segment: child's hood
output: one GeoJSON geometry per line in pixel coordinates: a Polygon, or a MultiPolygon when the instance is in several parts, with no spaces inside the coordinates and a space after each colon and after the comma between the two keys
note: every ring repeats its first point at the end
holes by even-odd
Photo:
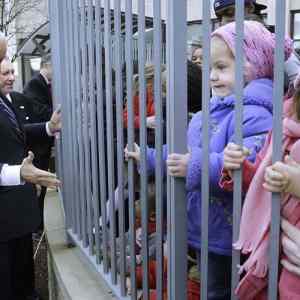
{"type": "MultiPolygon", "coordinates": [[[[244,105],[254,105],[261,106],[265,107],[268,111],[272,112],[273,107],[272,103],[273,91],[273,81],[264,77],[263,79],[259,79],[253,80],[245,86],[243,93],[243,101],[244,105]]],[[[210,111],[219,110],[223,109],[227,107],[234,107],[235,102],[236,98],[234,94],[228,96],[223,98],[214,96],[211,101],[211,107],[210,111]]]]}

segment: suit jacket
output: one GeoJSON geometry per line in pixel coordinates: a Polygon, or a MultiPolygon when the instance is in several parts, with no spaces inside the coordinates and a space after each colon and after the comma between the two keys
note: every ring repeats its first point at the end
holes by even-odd
{"type": "MultiPolygon", "coordinates": [[[[13,186],[0,186],[0,242],[4,242],[14,238],[20,237],[34,231],[40,223],[40,217],[35,188],[32,184],[27,183],[23,185],[13,186]]],[[[0,96],[3,100],[16,114],[18,123],[21,130],[17,130],[8,117],[6,112],[0,107],[0,138],[2,142],[2,147],[0,147],[0,169],[2,168],[2,164],[7,163],[11,165],[21,164],[23,160],[27,155],[26,149],[28,144],[37,139],[48,139],[45,127],[45,123],[39,124],[29,124],[23,127],[20,120],[12,105],[4,96],[0,96]]]]}
{"type": "Polygon", "coordinates": [[[38,119],[35,116],[31,99],[29,98],[25,95],[21,93],[13,91],[9,95],[12,101],[12,103],[17,113],[22,124],[38,123],[38,119]]]}
{"type": "MultiPolygon", "coordinates": [[[[18,102],[27,102],[28,99],[30,104],[27,105],[29,117],[33,122],[47,122],[51,117],[53,111],[51,91],[48,85],[43,76],[39,73],[32,78],[27,84],[24,89],[24,96],[22,100],[20,94],[15,98],[19,98],[18,102]]],[[[53,144],[53,140],[48,143],[35,143],[34,148],[32,149],[35,154],[36,159],[35,162],[37,166],[43,169],[48,169],[51,152],[51,147],[53,144]]]]}
{"type": "Polygon", "coordinates": [[[24,89],[24,94],[29,98],[32,103],[33,111],[35,119],[39,122],[45,122],[49,120],[53,111],[53,108],[51,91],[48,85],[43,76],[39,73],[32,78],[26,85],[24,89]]]}

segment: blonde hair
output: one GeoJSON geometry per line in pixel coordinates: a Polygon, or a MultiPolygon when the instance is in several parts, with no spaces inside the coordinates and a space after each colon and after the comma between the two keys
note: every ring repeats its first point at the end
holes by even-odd
{"type": "MultiPolygon", "coordinates": [[[[145,76],[146,86],[150,85],[150,84],[154,85],[155,67],[156,66],[152,64],[150,65],[146,65],[145,68],[145,76]]],[[[163,63],[161,66],[161,71],[162,93],[163,98],[166,94],[166,67],[163,63]]],[[[135,96],[139,94],[139,75],[137,74],[136,73],[133,77],[133,95],[135,96]]]]}

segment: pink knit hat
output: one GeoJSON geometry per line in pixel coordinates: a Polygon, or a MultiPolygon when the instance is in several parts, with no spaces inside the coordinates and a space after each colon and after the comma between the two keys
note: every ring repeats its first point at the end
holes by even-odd
{"type": "MultiPolygon", "coordinates": [[[[267,30],[261,23],[254,21],[244,21],[244,42],[243,46],[246,60],[250,65],[250,73],[249,75],[251,80],[259,78],[273,78],[275,43],[275,35],[267,30]]],[[[212,34],[212,36],[217,36],[223,39],[229,47],[234,56],[235,54],[235,39],[236,35],[235,26],[235,22],[232,22],[216,29],[212,34]]],[[[285,43],[285,60],[288,59],[292,51],[292,42],[290,38],[286,38],[285,43]]]]}

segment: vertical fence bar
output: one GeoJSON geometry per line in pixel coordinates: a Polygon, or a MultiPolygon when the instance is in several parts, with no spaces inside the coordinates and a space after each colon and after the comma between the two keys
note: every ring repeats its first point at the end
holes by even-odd
{"type": "MultiPolygon", "coordinates": [[[[172,137],[169,151],[174,153],[187,153],[186,145],[187,103],[187,81],[186,58],[186,30],[187,2],[182,0],[173,0],[168,2],[168,30],[169,54],[168,69],[170,81],[167,100],[170,107],[170,123],[171,127],[167,129],[172,131],[171,137],[172,137]]],[[[168,295],[169,299],[175,300],[180,299],[186,299],[187,263],[187,236],[186,213],[186,204],[185,179],[171,177],[171,210],[170,215],[171,223],[171,242],[169,245],[171,254],[170,259],[172,267],[170,280],[172,295],[168,295]]]]}
{"type": "Polygon", "coordinates": [[[105,151],[104,112],[104,103],[103,80],[103,65],[102,48],[103,44],[102,31],[101,5],[100,1],[96,1],[95,22],[96,32],[95,36],[96,40],[96,63],[97,67],[96,72],[97,100],[97,119],[98,141],[98,152],[99,150],[98,166],[100,173],[100,183],[101,205],[102,236],[103,267],[106,274],[108,271],[108,250],[107,221],[106,211],[107,191],[107,183],[106,168],[107,168],[105,156],[106,150],[105,151]]]}
{"type": "MultiPolygon", "coordinates": [[[[61,78],[62,74],[59,69],[61,64],[61,58],[59,48],[60,50],[59,28],[60,28],[58,8],[58,2],[49,0],[48,3],[49,7],[50,19],[50,30],[51,34],[50,36],[52,48],[52,54],[53,74],[53,81],[52,79],[53,87],[53,97],[54,103],[57,103],[63,99],[62,92],[62,82],[61,78]]],[[[56,140],[56,166],[58,169],[59,176],[62,181],[64,180],[64,175],[62,163],[63,161],[62,140],[61,138],[58,140],[56,140]]],[[[61,195],[65,194],[64,193],[64,187],[60,187],[59,190],[61,195]]],[[[61,200],[64,207],[63,199],[61,200]]]]}
{"type": "Polygon", "coordinates": [[[85,187],[84,151],[83,132],[82,95],[82,89],[81,76],[82,72],[81,63],[81,50],[82,46],[81,31],[81,27],[79,17],[81,15],[81,11],[80,6],[78,0],[76,0],[74,10],[74,24],[75,46],[75,50],[76,84],[76,108],[77,124],[77,128],[78,150],[79,167],[78,190],[79,198],[78,202],[80,222],[80,232],[79,239],[82,240],[84,247],[87,247],[88,242],[87,241],[86,214],[85,187]]]}
{"type": "Polygon", "coordinates": [[[163,179],[162,158],[163,130],[163,115],[162,110],[161,77],[161,69],[162,55],[161,51],[162,47],[161,26],[162,26],[161,19],[161,1],[153,1],[154,19],[154,48],[157,49],[154,53],[155,76],[154,77],[154,92],[155,114],[156,121],[155,134],[156,163],[155,174],[155,183],[156,187],[155,191],[156,197],[156,271],[156,290],[157,300],[163,300],[163,265],[164,261],[163,246],[163,179]]]}
{"type": "MultiPolygon", "coordinates": [[[[71,127],[69,115],[68,113],[70,108],[70,84],[69,61],[69,57],[67,51],[63,51],[62,55],[64,55],[64,65],[63,65],[65,77],[66,86],[65,91],[66,95],[65,100],[65,111],[63,115],[66,131],[65,129],[64,142],[64,148],[66,154],[64,158],[65,166],[63,167],[67,168],[71,167],[70,158],[71,158],[70,137],[70,131],[71,127]]],[[[67,182],[67,197],[64,202],[67,203],[68,211],[68,224],[69,224],[68,228],[72,228],[73,224],[73,219],[72,196],[72,190],[71,177],[69,176],[65,179],[67,182]]],[[[64,39],[65,45],[65,50],[68,43],[68,20],[66,15],[63,19],[63,31],[62,31],[64,39]]],[[[62,11],[67,11],[67,1],[63,1],[62,11]]]]}
{"type": "MultiPolygon", "coordinates": [[[[286,5],[286,1],[276,0],[276,16],[275,27],[276,39],[275,56],[274,79],[273,102],[273,153],[272,162],[281,161],[282,159],[282,140],[283,136],[282,131],[283,98],[284,90],[284,50],[285,28],[285,17],[286,5]]],[[[280,193],[274,193],[272,196],[271,223],[270,242],[269,278],[268,293],[268,300],[274,300],[278,299],[278,275],[280,240],[280,209],[281,197],[280,193]]]]}
{"type": "Polygon", "coordinates": [[[69,82],[68,86],[69,90],[68,95],[68,109],[69,115],[68,113],[69,133],[69,150],[70,148],[69,157],[69,170],[71,175],[69,181],[70,179],[70,198],[67,200],[70,202],[72,209],[72,231],[77,234],[76,211],[77,207],[76,206],[76,194],[74,188],[76,180],[75,175],[76,177],[75,166],[75,151],[74,126],[75,126],[73,109],[74,89],[74,78],[73,49],[74,51],[72,36],[71,2],[68,0],[66,2],[66,21],[67,25],[66,38],[66,43],[71,47],[66,56],[68,63],[67,65],[69,77],[68,83],[69,82]]]}
{"type": "Polygon", "coordinates": [[[108,192],[109,198],[110,216],[109,220],[110,226],[110,246],[111,268],[111,279],[113,284],[116,284],[117,280],[116,271],[116,244],[115,237],[116,239],[115,209],[115,205],[114,188],[115,184],[114,175],[114,144],[113,139],[114,135],[113,124],[113,110],[112,101],[114,101],[112,93],[112,71],[111,67],[112,65],[111,42],[111,19],[110,0],[105,0],[104,9],[104,32],[105,42],[104,40],[105,48],[105,76],[106,108],[106,115],[107,147],[108,176],[108,192]]]}
{"type": "Polygon", "coordinates": [[[88,33],[90,24],[88,20],[87,9],[87,4],[84,0],[84,11],[83,41],[84,43],[82,51],[83,58],[82,62],[83,70],[82,68],[83,73],[82,77],[83,83],[83,97],[84,103],[83,107],[84,115],[84,136],[85,156],[85,160],[86,166],[85,170],[86,178],[87,214],[87,223],[89,247],[89,254],[92,255],[93,253],[93,235],[92,212],[92,193],[91,189],[92,185],[91,174],[90,169],[91,171],[91,126],[90,103],[91,101],[89,93],[89,78],[90,68],[88,54],[88,33]]]}
{"type": "MultiPolygon", "coordinates": [[[[167,264],[167,287],[168,299],[172,299],[173,294],[171,278],[172,271],[171,250],[172,247],[171,220],[172,222],[171,215],[172,191],[171,186],[171,177],[167,175],[167,235],[167,255],[168,259],[167,264]]],[[[169,9],[169,3],[167,3],[167,9],[166,32],[166,54],[167,76],[167,90],[166,109],[167,113],[166,114],[166,128],[167,144],[170,145],[173,138],[172,136],[173,132],[169,129],[171,128],[170,107],[171,103],[168,99],[170,91],[170,72],[169,68],[171,60],[170,49],[169,44],[170,46],[170,38],[171,34],[169,33],[172,25],[170,21],[171,9],[169,9]]]]}
{"type": "Polygon", "coordinates": [[[125,217],[124,196],[124,154],[123,150],[124,148],[123,125],[123,104],[122,67],[122,56],[121,23],[120,0],[114,0],[114,17],[115,39],[115,63],[116,77],[116,112],[117,134],[118,148],[117,146],[118,176],[118,197],[119,227],[120,255],[119,259],[120,263],[120,283],[121,295],[124,296],[126,295],[126,277],[125,270],[126,266],[125,243],[125,222],[124,215],[125,217]]]}
{"type": "Polygon", "coordinates": [[[72,181],[73,191],[73,209],[74,233],[78,234],[80,229],[80,224],[78,221],[78,194],[75,188],[77,186],[78,178],[78,161],[76,158],[78,154],[78,149],[77,145],[76,132],[77,124],[76,120],[75,97],[76,93],[75,82],[75,56],[73,26],[73,1],[68,0],[68,12],[69,16],[68,17],[69,25],[70,51],[70,64],[71,86],[71,97],[70,101],[71,109],[71,120],[72,142],[71,146],[72,150],[72,156],[73,172],[72,177],[73,183],[72,181]]]}
{"type": "MultiPolygon", "coordinates": [[[[66,170],[68,165],[69,157],[69,145],[68,141],[69,131],[69,125],[67,112],[68,110],[68,89],[61,87],[62,89],[61,96],[66,100],[62,102],[62,118],[63,128],[61,136],[62,136],[62,146],[63,160],[62,164],[64,185],[63,192],[63,201],[65,210],[66,218],[66,228],[70,228],[72,226],[71,207],[69,200],[70,194],[70,177],[66,174],[66,170]]],[[[66,26],[65,17],[63,17],[63,13],[65,6],[65,2],[59,2],[58,5],[59,27],[59,31],[60,46],[60,54],[64,61],[65,62],[58,65],[58,66],[62,74],[66,74],[65,82],[67,83],[66,86],[68,86],[69,81],[67,69],[67,65],[66,58],[64,50],[65,49],[64,44],[66,36],[66,26]]]]}
{"type": "Polygon", "coordinates": [[[138,4],[138,58],[139,80],[139,112],[140,116],[139,120],[140,138],[140,151],[141,155],[140,164],[140,184],[141,188],[140,193],[141,206],[142,220],[142,247],[141,252],[142,256],[143,278],[143,299],[148,300],[149,296],[148,271],[149,271],[148,264],[148,210],[147,187],[147,163],[146,158],[147,144],[147,140],[146,133],[147,135],[146,122],[147,113],[146,110],[146,94],[145,69],[145,65],[146,61],[145,56],[146,51],[145,46],[145,0],[140,0],[138,4]]]}
{"type": "MultiPolygon", "coordinates": [[[[244,29],[244,0],[236,1],[235,7],[236,29],[236,47],[235,49],[236,53],[235,76],[235,92],[236,96],[235,111],[235,142],[243,148],[243,132],[242,128],[243,120],[243,94],[244,78],[240,75],[244,73],[243,45],[244,29]]],[[[233,209],[233,241],[236,242],[239,236],[239,231],[242,203],[242,170],[240,169],[234,171],[233,209]]],[[[239,280],[238,267],[240,264],[240,252],[233,249],[232,252],[232,266],[231,299],[237,299],[234,292],[237,286],[239,280]]]]}
{"type": "Polygon", "coordinates": [[[87,95],[87,55],[86,32],[86,11],[85,0],[81,0],[81,31],[81,68],[82,75],[81,73],[82,100],[81,104],[83,112],[81,116],[83,120],[83,130],[82,134],[84,143],[84,149],[85,179],[84,183],[85,187],[85,195],[84,214],[83,216],[86,230],[85,234],[87,235],[88,240],[86,240],[88,247],[89,245],[90,255],[92,251],[92,237],[91,214],[91,204],[90,206],[91,198],[91,188],[90,167],[90,163],[89,130],[88,102],[87,95]]]}
{"type": "Polygon", "coordinates": [[[73,43],[74,51],[73,49],[74,61],[74,96],[73,100],[74,104],[73,108],[74,120],[74,138],[76,173],[76,180],[74,188],[75,189],[77,206],[76,215],[77,231],[77,235],[80,241],[82,238],[81,209],[81,186],[80,181],[82,177],[82,172],[80,167],[81,161],[80,153],[81,143],[79,139],[79,133],[81,130],[81,121],[78,117],[79,102],[80,94],[80,85],[78,79],[80,71],[79,64],[79,51],[78,26],[78,14],[79,10],[77,1],[71,1],[72,9],[72,17],[73,39],[73,43]]]}
{"type": "Polygon", "coordinates": [[[95,33],[94,6],[92,0],[88,0],[88,5],[88,50],[89,72],[89,103],[90,111],[89,109],[90,118],[91,146],[92,162],[91,166],[92,174],[92,211],[93,225],[95,237],[94,241],[96,246],[95,248],[96,252],[96,259],[97,263],[100,263],[100,243],[99,220],[99,187],[97,155],[97,143],[96,120],[96,108],[95,85],[96,84],[95,77],[95,39],[94,41],[95,33]]]}
{"type": "Polygon", "coordinates": [[[202,163],[201,186],[201,264],[200,268],[201,272],[201,299],[207,299],[207,285],[208,263],[208,227],[209,205],[209,139],[210,117],[209,113],[210,109],[210,81],[209,83],[210,75],[210,47],[211,25],[211,12],[210,1],[203,1],[203,40],[208,42],[203,43],[203,57],[204,57],[202,69],[203,78],[202,81],[202,110],[203,114],[202,143],[203,154],[202,163]]]}
{"type": "MultiPolygon", "coordinates": [[[[134,148],[134,126],[133,119],[134,121],[133,106],[132,79],[133,77],[133,45],[132,36],[133,32],[132,25],[132,0],[126,0],[125,20],[126,24],[125,48],[126,70],[126,77],[127,99],[128,122],[127,126],[128,130],[127,132],[128,136],[128,148],[131,152],[134,148]]],[[[136,271],[135,246],[135,207],[134,203],[135,199],[134,186],[134,164],[133,160],[128,160],[128,181],[129,215],[129,229],[130,251],[130,272],[131,294],[131,299],[137,299],[136,282],[136,276],[135,269],[136,271]]]]}

